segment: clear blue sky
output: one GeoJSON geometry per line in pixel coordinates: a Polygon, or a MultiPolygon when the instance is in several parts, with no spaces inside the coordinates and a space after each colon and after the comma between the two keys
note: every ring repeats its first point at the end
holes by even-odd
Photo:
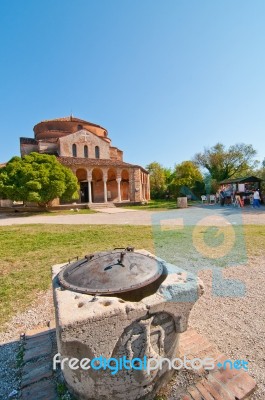
{"type": "Polygon", "coordinates": [[[32,127],[41,120],[67,116],[72,112],[74,116],[99,124],[107,128],[113,143],[124,151],[124,161],[145,165],[155,160],[168,167],[190,158],[197,152],[220,141],[227,146],[238,142],[251,143],[258,151],[258,159],[262,160],[265,156],[264,132],[265,122],[265,0],[259,0],[96,0],[2,0],[0,6],[0,32],[1,60],[0,88],[1,92],[0,162],[8,161],[13,155],[19,155],[19,136],[33,137],[32,127]]]}

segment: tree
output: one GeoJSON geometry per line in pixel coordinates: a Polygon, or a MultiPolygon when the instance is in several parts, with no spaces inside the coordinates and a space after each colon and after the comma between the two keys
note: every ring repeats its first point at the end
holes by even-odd
{"type": "Polygon", "coordinates": [[[180,194],[181,188],[186,186],[187,187],[193,191],[195,189],[197,193],[199,189],[202,185],[204,188],[203,181],[203,177],[199,169],[195,164],[194,162],[190,161],[183,161],[183,162],[175,166],[175,170],[174,175],[173,184],[175,187],[175,193],[177,196],[180,194]]]}
{"type": "Polygon", "coordinates": [[[69,169],[59,163],[55,156],[44,154],[32,153],[21,158],[19,157],[14,157],[9,161],[5,167],[0,170],[0,196],[11,199],[11,200],[36,202],[40,205],[46,205],[52,200],[58,197],[65,201],[73,200],[78,198],[78,183],[77,179],[69,169]]]}
{"type": "Polygon", "coordinates": [[[255,171],[255,176],[256,176],[262,179],[261,185],[262,193],[264,193],[265,189],[265,158],[261,163],[261,167],[255,171]]]}
{"type": "Polygon", "coordinates": [[[226,150],[224,144],[218,143],[209,149],[204,149],[204,153],[197,153],[194,157],[194,162],[195,164],[208,170],[212,178],[219,182],[225,179],[231,178],[235,178],[240,176],[249,174],[254,169],[258,162],[254,158],[257,153],[255,149],[250,145],[239,143],[231,146],[226,150]]]}
{"type": "Polygon", "coordinates": [[[147,166],[146,168],[150,175],[150,188],[151,198],[163,198],[167,187],[166,182],[167,175],[167,171],[166,169],[162,167],[162,165],[157,162],[153,162],[148,165],[147,166]]]}
{"type": "Polygon", "coordinates": [[[175,184],[178,186],[186,186],[190,188],[194,187],[196,181],[201,182],[203,181],[203,177],[200,171],[196,165],[191,161],[184,161],[180,164],[176,165],[175,170],[175,184]]]}

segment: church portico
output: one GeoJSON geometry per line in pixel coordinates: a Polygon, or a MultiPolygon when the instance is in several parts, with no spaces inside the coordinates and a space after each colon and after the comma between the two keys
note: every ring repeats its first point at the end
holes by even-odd
{"type": "Polygon", "coordinates": [[[130,175],[128,169],[115,168],[97,167],[93,168],[82,167],[78,168],[71,168],[78,180],[80,187],[80,194],[79,203],[101,203],[116,202],[120,203],[124,201],[128,202],[131,201],[130,194],[130,187],[132,184],[129,177],[130,175]]]}

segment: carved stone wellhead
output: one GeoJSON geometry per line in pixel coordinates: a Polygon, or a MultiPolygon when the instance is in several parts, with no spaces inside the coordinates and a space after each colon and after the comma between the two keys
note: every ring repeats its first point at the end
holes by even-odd
{"type": "Polygon", "coordinates": [[[53,281],[58,351],[58,356],[67,386],[77,399],[86,400],[118,400],[153,399],[155,394],[172,376],[175,371],[169,368],[169,362],[162,362],[166,358],[170,360],[178,357],[179,334],[187,329],[188,317],[193,305],[203,292],[202,282],[195,276],[158,258],[144,250],[135,251],[130,248],[92,254],[79,261],[65,265],[57,265],[53,267],[53,281]]]}

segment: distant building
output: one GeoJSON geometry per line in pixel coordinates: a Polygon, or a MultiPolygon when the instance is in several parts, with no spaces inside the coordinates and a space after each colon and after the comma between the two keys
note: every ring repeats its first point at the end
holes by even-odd
{"type": "Polygon", "coordinates": [[[147,171],[140,166],[123,162],[123,152],[116,147],[112,146],[107,130],[101,126],[70,116],[51,120],[43,121],[34,126],[34,138],[20,138],[20,144],[21,156],[34,152],[49,154],[55,155],[61,163],[71,169],[73,173],[77,176],[80,186],[80,203],[135,202],[149,201],[150,197],[149,175],[147,171]]]}

